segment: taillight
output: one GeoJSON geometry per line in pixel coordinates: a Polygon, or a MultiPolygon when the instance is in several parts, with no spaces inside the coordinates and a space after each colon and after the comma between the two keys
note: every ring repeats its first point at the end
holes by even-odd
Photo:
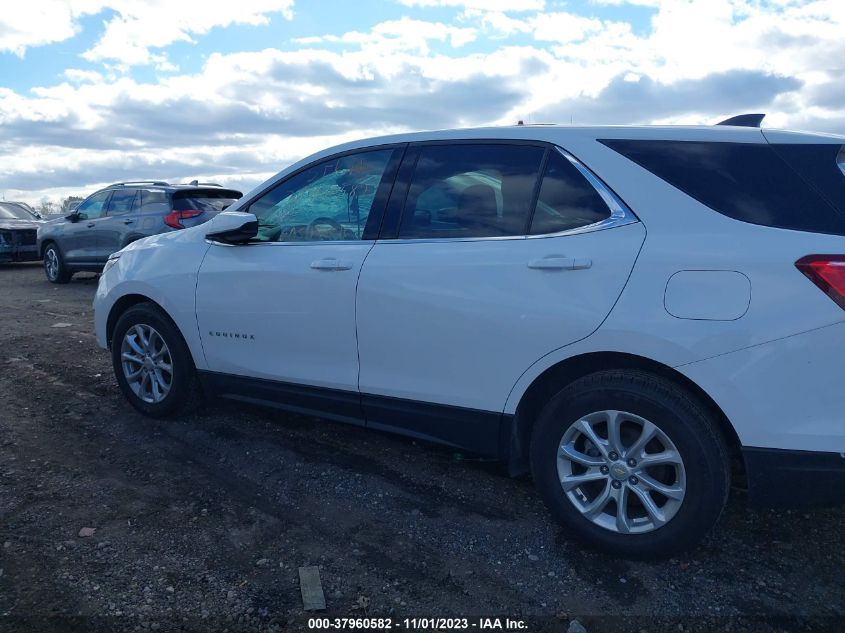
{"type": "Polygon", "coordinates": [[[201,215],[202,211],[196,210],[185,210],[181,211],[177,210],[173,210],[172,212],[165,216],[164,220],[165,224],[175,229],[181,229],[185,228],[181,221],[181,220],[193,218],[201,215]]]}
{"type": "Polygon", "coordinates": [[[845,255],[811,255],[802,258],[795,263],[796,267],[826,294],[843,309],[845,309],[845,255]]]}

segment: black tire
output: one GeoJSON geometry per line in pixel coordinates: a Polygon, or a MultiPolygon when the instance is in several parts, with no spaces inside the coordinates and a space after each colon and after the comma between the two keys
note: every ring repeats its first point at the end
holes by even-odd
{"type": "Polygon", "coordinates": [[[144,302],[134,305],[121,314],[115,326],[111,343],[113,368],[119,387],[131,405],[143,414],[151,417],[158,418],[190,412],[201,404],[201,393],[192,356],[180,332],[169,316],[153,303],[144,302]],[[163,340],[169,350],[172,368],[172,376],[169,391],[160,402],[147,402],[134,392],[124,372],[121,355],[121,346],[127,332],[136,325],[151,326],[163,340]]]}
{"type": "Polygon", "coordinates": [[[60,251],[55,243],[50,242],[44,250],[43,263],[46,277],[51,283],[60,284],[65,284],[69,282],[72,277],[73,273],[67,269],[60,251]],[[53,263],[55,267],[51,266],[53,263]]]}
{"type": "Polygon", "coordinates": [[[714,527],[726,503],[730,482],[729,460],[725,442],[712,414],[683,388],[664,378],[639,370],[612,370],[588,375],[570,384],[552,397],[540,414],[533,429],[530,451],[531,467],[536,486],[553,515],[581,541],[605,552],[626,558],[665,558],[690,548],[697,543],[714,527]],[[674,444],[683,461],[686,489],[677,511],[667,523],[650,531],[637,534],[625,534],[602,526],[585,517],[565,493],[558,474],[558,448],[569,426],[591,413],[606,410],[623,411],[644,418],[658,427],[674,444]]]}

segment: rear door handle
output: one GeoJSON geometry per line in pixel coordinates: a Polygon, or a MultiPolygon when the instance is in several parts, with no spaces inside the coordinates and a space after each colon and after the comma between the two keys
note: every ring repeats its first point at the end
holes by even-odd
{"type": "Polygon", "coordinates": [[[592,261],[588,258],[576,258],[560,256],[548,256],[542,258],[534,259],[528,263],[528,267],[532,269],[545,270],[576,270],[587,269],[592,266],[592,261]]]}
{"type": "Polygon", "coordinates": [[[130,219],[126,219],[122,222],[127,225],[134,223],[134,220],[130,219]]]}
{"type": "Polygon", "coordinates": [[[348,270],[352,268],[352,263],[338,260],[334,258],[326,258],[313,261],[310,265],[311,269],[322,270],[348,270]]]}

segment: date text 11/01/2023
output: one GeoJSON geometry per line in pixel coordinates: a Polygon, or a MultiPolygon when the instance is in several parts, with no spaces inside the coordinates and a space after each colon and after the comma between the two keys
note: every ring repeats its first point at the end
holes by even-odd
{"type": "Polygon", "coordinates": [[[365,618],[308,618],[308,626],[309,630],[336,630],[340,629],[355,630],[368,630],[381,631],[399,629],[414,631],[479,630],[525,631],[528,627],[524,620],[507,618],[491,617],[465,618],[445,618],[429,617],[396,619],[390,618],[365,618]]]}

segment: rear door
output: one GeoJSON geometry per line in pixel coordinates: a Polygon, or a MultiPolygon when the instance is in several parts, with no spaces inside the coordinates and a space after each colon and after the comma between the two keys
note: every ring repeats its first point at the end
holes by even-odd
{"type": "Polygon", "coordinates": [[[97,235],[95,229],[102,218],[112,191],[102,191],[91,196],[80,204],[76,211],[77,220],[73,222],[67,221],[63,227],[63,234],[59,244],[66,262],[92,262],[97,260],[97,235]]]}
{"type": "Polygon", "coordinates": [[[521,374],[543,355],[590,335],[603,322],[623,288],[645,237],[644,227],[603,186],[600,193],[586,177],[601,185],[584,167],[557,149],[538,145],[469,142],[419,146],[416,158],[410,149],[400,174],[410,173],[409,162],[417,162],[407,183],[396,182],[384,225],[390,230],[397,201],[405,200],[396,237],[383,235],[367,258],[358,284],[357,313],[362,402],[368,425],[442,440],[493,455],[498,451],[498,422],[509,392],[521,374]]]}
{"type": "Polygon", "coordinates": [[[137,229],[138,222],[137,189],[118,189],[113,192],[108,204],[104,218],[98,222],[95,228],[97,235],[97,259],[104,262],[113,253],[121,249],[127,242],[127,236],[137,229]]]}

